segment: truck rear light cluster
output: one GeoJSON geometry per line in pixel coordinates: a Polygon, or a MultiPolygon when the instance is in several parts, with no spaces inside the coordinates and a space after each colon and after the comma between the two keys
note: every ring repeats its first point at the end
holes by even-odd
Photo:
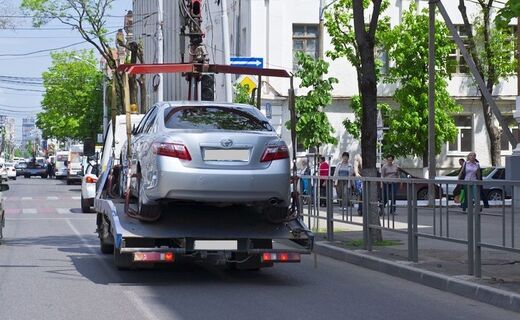
{"type": "Polygon", "coordinates": [[[266,252],[262,254],[262,262],[300,262],[300,255],[299,253],[289,252],[275,252],[277,253],[270,252],[266,252]]]}
{"type": "Polygon", "coordinates": [[[135,252],[133,255],[133,261],[136,262],[174,262],[175,258],[175,256],[173,252],[135,252]]]}
{"type": "Polygon", "coordinates": [[[261,162],[269,162],[274,160],[285,159],[289,158],[289,152],[287,146],[283,143],[280,144],[268,145],[265,150],[260,161],[261,162]]]}
{"type": "Polygon", "coordinates": [[[183,160],[191,161],[192,159],[190,154],[186,146],[182,144],[175,143],[155,142],[152,146],[152,150],[155,154],[160,155],[177,158],[183,160]]]}
{"type": "Polygon", "coordinates": [[[97,178],[95,177],[88,176],[88,178],[87,176],[85,180],[86,182],[87,183],[95,183],[97,182],[97,178]]]}

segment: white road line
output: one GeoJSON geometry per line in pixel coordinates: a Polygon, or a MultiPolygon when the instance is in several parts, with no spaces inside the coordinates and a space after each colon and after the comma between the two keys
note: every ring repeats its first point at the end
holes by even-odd
{"type": "MultiPolygon", "coordinates": [[[[131,300],[138,311],[143,315],[145,319],[150,320],[159,320],[159,318],[153,314],[151,310],[146,305],[134,292],[128,290],[124,290],[125,295],[131,300]]],[[[95,255],[95,257],[99,260],[102,265],[107,271],[109,273],[114,274],[114,269],[108,266],[104,260],[100,256],[98,251],[88,243],[88,242],[72,223],[70,219],[66,219],[67,223],[71,229],[81,241],[90,252],[95,255]]]]}
{"type": "Polygon", "coordinates": [[[66,208],[56,208],[57,213],[60,214],[70,214],[70,209],[66,208]]]}
{"type": "Polygon", "coordinates": [[[31,200],[34,198],[32,197],[21,197],[21,200],[31,200]]]}
{"type": "Polygon", "coordinates": [[[51,196],[47,197],[47,200],[58,200],[59,198],[54,196],[51,196]]]}
{"type": "Polygon", "coordinates": [[[37,214],[37,209],[31,208],[24,208],[23,210],[22,208],[22,213],[25,214],[37,214]]]}
{"type": "MultiPolygon", "coordinates": [[[[144,315],[146,319],[151,320],[159,320],[159,318],[155,315],[153,313],[149,307],[135,292],[128,290],[123,290],[124,293],[138,310],[144,315]]],[[[175,319],[175,317],[170,316],[170,319],[175,319]]]]}
{"type": "Polygon", "coordinates": [[[75,200],[81,200],[81,196],[73,196],[72,199],[75,200]]]}

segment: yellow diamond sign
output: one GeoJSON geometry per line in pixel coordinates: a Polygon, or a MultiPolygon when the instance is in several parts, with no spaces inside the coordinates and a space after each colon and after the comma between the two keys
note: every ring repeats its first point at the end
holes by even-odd
{"type": "Polygon", "coordinates": [[[257,88],[257,84],[256,81],[252,78],[248,76],[242,76],[238,78],[236,82],[242,86],[248,88],[249,93],[250,95],[253,91],[253,89],[257,88]]]}

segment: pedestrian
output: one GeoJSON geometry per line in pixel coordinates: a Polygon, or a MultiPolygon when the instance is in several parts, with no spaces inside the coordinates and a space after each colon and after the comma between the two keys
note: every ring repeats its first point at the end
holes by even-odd
{"type": "MultiPolygon", "coordinates": [[[[397,182],[390,182],[382,184],[383,192],[383,208],[386,206],[387,202],[390,202],[390,214],[396,214],[396,202],[397,182]]],[[[383,166],[381,170],[381,174],[382,178],[390,178],[394,179],[399,177],[399,168],[395,163],[394,165],[395,156],[391,154],[386,156],[386,162],[383,166]]]]}
{"type": "MultiPolygon", "coordinates": [[[[355,181],[354,179],[354,193],[356,194],[358,203],[358,209],[357,211],[359,216],[362,216],[362,196],[363,184],[361,180],[360,179],[356,179],[355,181]]],[[[354,158],[354,176],[358,178],[362,177],[362,158],[360,154],[356,154],[354,158]]]]}
{"type": "MultiPolygon", "coordinates": [[[[350,205],[351,190],[351,180],[341,180],[335,179],[335,186],[338,197],[340,199],[342,207],[345,208],[350,205]]],[[[334,177],[351,177],[354,175],[354,171],[353,167],[349,162],[350,156],[348,152],[342,152],[342,159],[337,165],[334,172],[334,177]]]]}
{"type": "MultiPolygon", "coordinates": [[[[458,180],[471,181],[475,181],[482,180],[482,173],[480,165],[476,158],[476,152],[470,152],[458,176],[458,180]]],[[[483,194],[481,186],[478,186],[475,184],[472,185],[467,185],[463,186],[461,191],[464,195],[461,200],[461,204],[463,212],[465,213],[468,205],[468,198],[477,199],[477,191],[481,195],[483,194]]],[[[489,208],[489,205],[486,197],[481,197],[484,201],[484,206],[489,208]]]]}
{"type": "MultiPolygon", "coordinates": [[[[306,204],[308,203],[308,199],[310,194],[311,194],[310,189],[310,179],[308,178],[300,178],[300,192],[303,197],[303,203],[306,204]]],[[[300,165],[300,167],[298,171],[298,176],[310,176],[311,172],[311,171],[308,165],[308,160],[306,159],[302,159],[300,165]]]]}
{"type": "Polygon", "coordinates": [[[464,167],[465,159],[463,158],[459,158],[458,162],[459,162],[460,167],[462,170],[463,165],[464,167]]]}
{"type": "MultiPolygon", "coordinates": [[[[326,206],[327,196],[327,179],[321,179],[319,180],[320,190],[320,207],[324,207],[326,206]]],[[[319,156],[319,176],[322,177],[327,177],[329,174],[329,169],[330,169],[329,165],[324,156],[319,156]]]]}

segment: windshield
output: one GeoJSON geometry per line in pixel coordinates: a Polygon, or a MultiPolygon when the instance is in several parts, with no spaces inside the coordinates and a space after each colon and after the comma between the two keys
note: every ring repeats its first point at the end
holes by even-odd
{"type": "Polygon", "coordinates": [[[212,106],[188,106],[186,107],[170,107],[165,109],[164,117],[166,128],[173,129],[192,129],[215,130],[250,131],[274,131],[268,122],[248,110],[235,108],[212,106]]]}
{"type": "Polygon", "coordinates": [[[483,168],[482,171],[482,177],[485,177],[489,175],[495,168],[493,167],[489,167],[487,168],[483,168]]]}

